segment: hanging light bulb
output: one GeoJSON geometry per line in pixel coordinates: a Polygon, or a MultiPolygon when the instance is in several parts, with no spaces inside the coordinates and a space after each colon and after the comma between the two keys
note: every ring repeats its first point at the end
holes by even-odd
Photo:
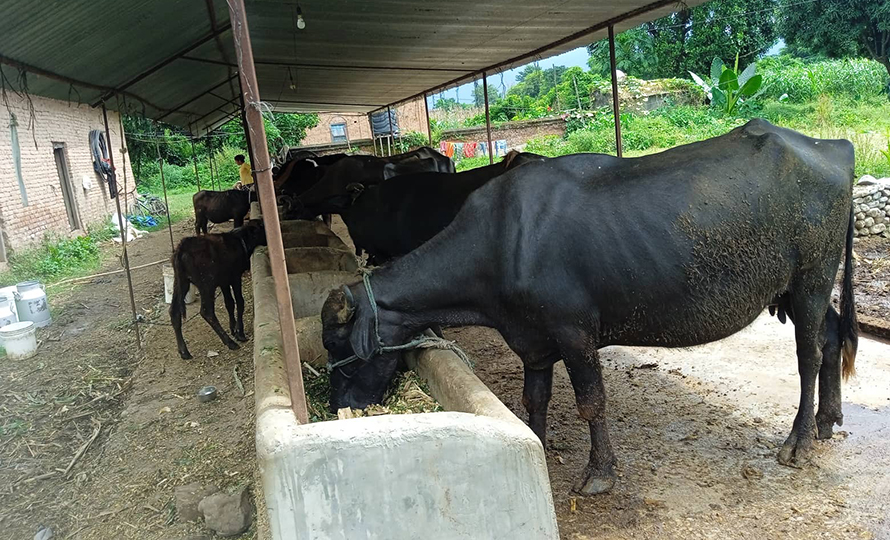
{"type": "Polygon", "coordinates": [[[301,30],[305,29],[306,25],[302,13],[300,6],[298,4],[297,9],[297,18],[296,25],[299,30],[301,30]]]}

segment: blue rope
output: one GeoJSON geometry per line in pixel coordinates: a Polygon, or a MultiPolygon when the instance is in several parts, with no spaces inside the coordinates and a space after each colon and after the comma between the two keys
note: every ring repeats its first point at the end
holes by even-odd
{"type": "MultiPolygon", "coordinates": [[[[460,349],[455,342],[436,337],[426,336],[420,336],[405,344],[386,347],[379,333],[379,325],[378,306],[370,282],[371,272],[363,272],[363,283],[367,292],[374,320],[374,328],[377,345],[372,357],[383,354],[421,348],[434,348],[453,351],[469,368],[473,369],[474,365],[465,352],[460,349]]],[[[335,362],[329,362],[326,368],[330,371],[355,362],[360,359],[357,355],[353,355],[335,362]]]]}

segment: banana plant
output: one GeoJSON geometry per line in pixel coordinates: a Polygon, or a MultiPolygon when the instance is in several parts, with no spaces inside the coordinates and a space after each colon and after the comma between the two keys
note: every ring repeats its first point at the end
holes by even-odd
{"type": "Polygon", "coordinates": [[[762,75],[756,74],[756,63],[752,62],[745,70],[739,73],[738,68],[738,54],[737,52],[734,68],[727,67],[719,57],[715,57],[711,65],[709,82],[692,72],[690,74],[695,82],[704,89],[713,105],[723,110],[724,114],[731,115],[735,113],[739,105],[747,99],[755,99],[764,91],[762,75]]]}

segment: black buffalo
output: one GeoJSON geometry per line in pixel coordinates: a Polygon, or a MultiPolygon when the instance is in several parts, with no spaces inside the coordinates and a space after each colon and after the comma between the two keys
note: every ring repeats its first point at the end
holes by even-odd
{"type": "Polygon", "coordinates": [[[193,197],[193,204],[195,215],[195,229],[196,235],[203,233],[207,235],[208,221],[217,224],[226,222],[234,219],[234,228],[241,227],[250,209],[250,192],[245,190],[234,190],[214,191],[203,190],[196,193],[193,197]]]}
{"type": "Polygon", "coordinates": [[[384,158],[360,155],[343,157],[334,161],[324,162],[320,160],[308,159],[295,166],[289,180],[281,185],[280,190],[285,201],[288,217],[310,219],[324,212],[316,212],[315,207],[321,203],[346,192],[346,186],[352,183],[359,183],[367,186],[377,184],[395,176],[420,172],[431,172],[454,173],[454,165],[450,159],[427,147],[423,147],[411,152],[384,158]]]}
{"type": "Polygon", "coordinates": [[[806,462],[815,437],[830,438],[834,423],[841,424],[841,378],[853,372],[858,336],[851,276],[853,148],[847,140],[817,140],[757,119],[723,136],[644,157],[627,159],[581,154],[534,163],[510,171],[472,193],[451,226],[414,251],[375,271],[369,279],[379,312],[376,316],[363,283],[333,291],[322,308],[323,341],[334,361],[355,354],[360,359],[333,369],[331,407],[363,407],[380,400],[397,367],[397,354],[379,354],[381,345],[403,344],[431,324],[489,326],[497,329],[526,366],[523,399],[530,425],[543,443],[554,362],[563,359],[573,385],[580,414],[589,424],[592,444],[589,463],[575,489],[586,495],[607,491],[615,484],[614,457],[606,425],[605,398],[598,349],[609,345],[686,347],[722,339],[748,326],[769,304],[793,315],[801,389],[798,414],[777,459],[784,464],[806,462]],[[841,259],[845,263],[839,315],[829,302],[841,259]],[[815,414],[814,397],[818,374],[819,410],[815,414]]]}
{"type": "Polygon", "coordinates": [[[499,163],[453,174],[431,172],[398,176],[376,185],[366,186],[356,183],[347,186],[347,193],[333,198],[315,207],[314,212],[340,214],[356,247],[357,256],[364,250],[369,254],[369,264],[380,264],[394,257],[402,256],[416,248],[440,232],[452,221],[471,192],[508,170],[532,161],[540,161],[546,158],[535,154],[511,152],[499,163]]]}

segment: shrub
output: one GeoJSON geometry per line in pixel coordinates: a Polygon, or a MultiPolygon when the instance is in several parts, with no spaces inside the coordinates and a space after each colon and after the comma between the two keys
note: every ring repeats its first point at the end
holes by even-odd
{"type": "Polygon", "coordinates": [[[822,93],[857,100],[885,96],[887,92],[889,78],[886,69],[876,61],[865,59],[826,60],[808,63],[803,60],[786,55],[765,58],[758,63],[758,69],[769,83],[764,93],[768,97],[777,99],[786,94],[788,100],[798,103],[816,100],[822,93]]]}

